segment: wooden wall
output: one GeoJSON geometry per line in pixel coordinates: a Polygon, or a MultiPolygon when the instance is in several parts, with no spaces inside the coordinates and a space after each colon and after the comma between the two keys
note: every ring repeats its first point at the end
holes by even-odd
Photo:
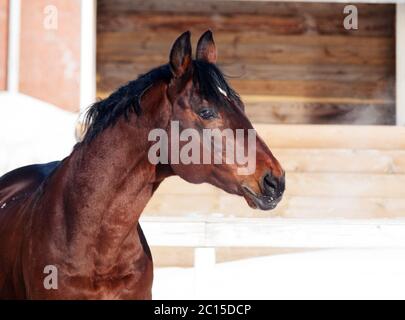
{"type": "MultiPolygon", "coordinates": [[[[286,171],[286,191],[283,199],[275,210],[266,212],[250,208],[242,197],[231,195],[208,184],[192,185],[177,177],[171,177],[162,183],[144,211],[143,217],[175,217],[183,219],[198,218],[206,219],[213,218],[254,218],[271,219],[275,217],[285,219],[316,219],[320,221],[364,219],[365,222],[374,219],[392,219],[405,217],[405,127],[387,126],[312,125],[311,126],[293,125],[256,125],[257,132],[265,141],[286,171]]],[[[192,250],[185,248],[158,248],[153,250],[157,261],[160,265],[168,265],[172,264],[191,265],[192,250]]],[[[221,261],[253,256],[280,253],[278,250],[253,248],[249,251],[236,248],[227,250],[223,248],[217,251],[218,257],[221,261]]]]}
{"type": "MultiPolygon", "coordinates": [[[[360,219],[405,217],[405,143],[405,128],[389,126],[327,126],[317,125],[311,126],[289,125],[255,125],[257,130],[286,171],[286,191],[283,200],[275,210],[265,214],[265,216],[274,215],[286,218],[337,218],[360,219]]],[[[171,177],[163,182],[145,210],[147,214],[156,215],[193,216],[206,217],[218,212],[224,217],[257,217],[260,211],[251,209],[241,197],[230,195],[208,184],[192,185],[177,177],[171,177]]]]}
{"type": "Polygon", "coordinates": [[[167,62],[168,52],[173,41],[183,31],[192,30],[194,44],[198,39],[199,35],[208,28],[214,31],[219,53],[220,64],[224,71],[232,77],[230,81],[237,91],[242,95],[247,106],[247,112],[253,121],[265,123],[391,124],[395,123],[395,5],[359,5],[359,31],[348,31],[343,28],[343,4],[253,2],[166,0],[98,0],[98,37],[97,58],[98,96],[104,96],[120,85],[157,65],[167,62]]]}
{"type": "Polygon", "coordinates": [[[8,0],[0,0],[0,91],[6,89],[7,79],[7,61],[8,39],[8,0]]]}
{"type": "Polygon", "coordinates": [[[20,91],[24,93],[71,111],[78,111],[80,107],[79,103],[80,93],[80,8],[81,0],[37,0],[35,1],[21,1],[21,8],[20,76],[20,91]],[[50,29],[43,26],[46,18],[45,7],[53,5],[57,10],[57,29],[50,29]]]}

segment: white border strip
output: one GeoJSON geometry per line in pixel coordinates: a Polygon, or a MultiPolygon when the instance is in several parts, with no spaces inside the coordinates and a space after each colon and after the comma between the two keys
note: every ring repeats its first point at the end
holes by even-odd
{"type": "Polygon", "coordinates": [[[84,110],[95,101],[96,97],[96,4],[97,4],[96,0],[81,0],[81,41],[80,66],[80,110],[84,110]]]}
{"type": "Polygon", "coordinates": [[[7,89],[12,93],[18,93],[19,89],[19,75],[20,45],[21,11],[21,0],[9,0],[9,31],[8,42],[9,40],[8,49],[8,59],[7,82],[7,89]]]}

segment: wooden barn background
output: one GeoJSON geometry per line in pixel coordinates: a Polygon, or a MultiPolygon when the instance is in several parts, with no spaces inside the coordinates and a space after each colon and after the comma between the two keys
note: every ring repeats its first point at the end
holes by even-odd
{"type": "MultiPolygon", "coordinates": [[[[287,171],[287,189],[285,198],[271,215],[289,219],[364,219],[405,217],[405,150],[404,129],[390,126],[396,124],[395,83],[395,27],[396,7],[392,4],[358,4],[359,30],[347,30],[343,28],[344,4],[318,3],[207,1],[196,2],[184,0],[158,1],[120,1],[98,0],[97,12],[97,92],[102,98],[120,85],[157,65],[167,63],[170,46],[178,35],[186,30],[192,30],[194,48],[199,36],[208,28],[213,30],[219,54],[219,64],[227,75],[232,86],[242,95],[249,117],[287,171]]],[[[192,186],[178,178],[169,178],[159,189],[146,209],[146,219],[151,222],[185,219],[192,221],[208,221],[212,219],[236,223],[241,219],[261,218],[264,223],[269,220],[269,213],[250,209],[243,199],[230,195],[209,185],[192,186]]],[[[193,247],[180,242],[174,247],[153,247],[158,265],[192,265],[194,257],[193,247]]],[[[266,254],[289,252],[297,248],[278,248],[219,246],[216,250],[217,261],[224,261],[266,254]]],[[[183,231],[186,239],[191,228],[185,223],[183,231]]]]}
{"type": "Polygon", "coordinates": [[[395,4],[378,5],[358,4],[360,27],[357,31],[344,29],[343,25],[345,4],[316,3],[265,2],[163,0],[149,0],[121,1],[99,0],[97,15],[97,86],[99,95],[104,96],[121,84],[158,65],[167,63],[170,46],[180,33],[191,30],[194,44],[207,28],[213,30],[219,53],[219,63],[226,74],[230,76],[230,83],[242,95],[247,107],[247,113],[255,123],[395,124],[395,4]]]}

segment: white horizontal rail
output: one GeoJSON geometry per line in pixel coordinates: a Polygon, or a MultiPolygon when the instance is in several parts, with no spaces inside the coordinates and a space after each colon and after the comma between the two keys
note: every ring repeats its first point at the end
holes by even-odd
{"type": "Polygon", "coordinates": [[[345,220],[320,220],[268,218],[254,219],[249,218],[227,219],[209,219],[205,220],[199,219],[152,217],[141,218],[141,224],[150,245],[155,246],[176,246],[206,248],[225,247],[269,247],[292,248],[405,248],[405,219],[345,220]]]}

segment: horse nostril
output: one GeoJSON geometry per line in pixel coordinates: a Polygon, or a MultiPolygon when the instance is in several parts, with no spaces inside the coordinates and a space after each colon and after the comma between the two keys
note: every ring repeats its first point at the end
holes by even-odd
{"type": "Polygon", "coordinates": [[[278,188],[278,184],[277,179],[275,179],[271,174],[267,174],[264,176],[263,183],[263,190],[265,194],[275,194],[278,188]]]}

